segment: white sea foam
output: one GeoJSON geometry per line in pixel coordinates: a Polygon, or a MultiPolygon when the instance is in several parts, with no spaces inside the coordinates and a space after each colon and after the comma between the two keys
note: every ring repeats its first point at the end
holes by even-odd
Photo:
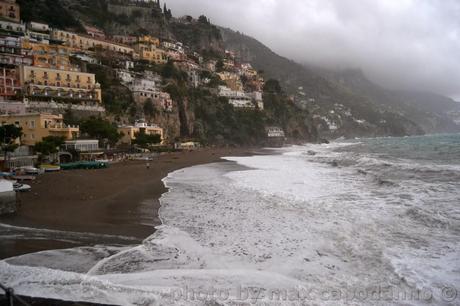
{"type": "Polygon", "coordinates": [[[460,223],[458,203],[458,185],[402,179],[394,184],[379,183],[372,177],[358,173],[364,158],[367,165],[382,162],[373,155],[355,157],[345,152],[332,152],[334,148],[351,144],[333,144],[322,146],[296,146],[266,155],[247,157],[227,157],[227,162],[192,167],[171,173],[164,181],[169,190],[161,199],[160,215],[163,225],[140,245],[112,253],[92,267],[86,275],[41,268],[15,266],[4,263],[0,266],[0,281],[18,288],[19,292],[45,296],[128,305],[190,305],[211,302],[228,305],[251,302],[274,304],[287,304],[277,294],[281,292],[294,292],[290,305],[311,304],[331,305],[344,304],[386,304],[371,294],[378,289],[389,289],[394,294],[407,294],[412,297],[404,301],[389,299],[397,304],[414,305],[432,303],[443,304],[441,289],[446,286],[459,288],[460,246],[460,223]],[[348,158],[362,159],[357,163],[341,167],[341,162],[348,158]],[[338,160],[338,168],[326,162],[338,160]],[[196,299],[199,291],[204,299],[196,299]],[[220,295],[210,294],[215,289],[220,295]],[[252,291],[254,299],[248,297],[252,291]]]}

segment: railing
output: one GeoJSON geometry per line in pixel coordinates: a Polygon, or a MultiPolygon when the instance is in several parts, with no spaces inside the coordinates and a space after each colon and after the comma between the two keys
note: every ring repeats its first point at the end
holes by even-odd
{"type": "Polygon", "coordinates": [[[14,302],[16,301],[20,304],[18,305],[29,306],[31,305],[29,304],[21,298],[19,296],[15,295],[14,290],[13,288],[9,288],[0,284],[0,289],[1,289],[5,292],[5,296],[9,306],[14,306],[14,302]]]}

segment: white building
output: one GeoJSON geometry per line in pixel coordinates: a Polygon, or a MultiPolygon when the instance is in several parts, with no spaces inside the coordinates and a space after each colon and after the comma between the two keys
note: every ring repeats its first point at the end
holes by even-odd
{"type": "Polygon", "coordinates": [[[249,108],[253,109],[257,107],[263,110],[263,102],[257,99],[261,98],[256,92],[251,94],[247,94],[242,91],[235,91],[225,86],[219,86],[219,96],[228,98],[230,104],[237,108],[249,108]]]}
{"type": "Polygon", "coordinates": [[[133,94],[134,100],[138,103],[144,103],[148,99],[154,100],[159,98],[160,92],[157,86],[156,81],[148,78],[135,78],[132,82],[130,88],[133,94]]]}
{"type": "Polygon", "coordinates": [[[50,28],[48,24],[41,23],[37,22],[29,22],[28,24],[28,28],[30,31],[47,32],[49,33],[50,32],[50,28]]]}
{"type": "Polygon", "coordinates": [[[267,130],[267,135],[269,138],[273,138],[277,137],[284,138],[285,136],[285,134],[283,130],[279,127],[268,127],[267,130]]]}
{"type": "Polygon", "coordinates": [[[184,48],[182,43],[180,42],[175,42],[163,41],[162,44],[163,48],[181,53],[184,53],[184,48]]]}
{"type": "Polygon", "coordinates": [[[79,59],[84,62],[92,64],[100,64],[100,61],[97,59],[87,54],[83,53],[73,53],[72,56],[79,59]]]}
{"type": "Polygon", "coordinates": [[[127,84],[129,84],[134,81],[134,74],[129,71],[120,69],[116,71],[116,72],[118,79],[120,79],[122,83],[127,84]]]}
{"type": "Polygon", "coordinates": [[[26,31],[26,27],[25,24],[17,23],[9,21],[4,20],[0,20],[0,30],[11,31],[24,33],[26,31]]]}

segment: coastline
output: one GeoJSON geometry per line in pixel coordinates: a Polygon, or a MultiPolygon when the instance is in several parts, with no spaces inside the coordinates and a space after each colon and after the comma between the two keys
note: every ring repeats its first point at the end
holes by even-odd
{"type": "Polygon", "coordinates": [[[238,156],[255,154],[256,148],[206,148],[197,151],[168,153],[150,162],[150,168],[147,169],[145,161],[129,161],[113,164],[108,169],[64,171],[44,174],[31,183],[32,191],[18,195],[18,212],[14,215],[0,217],[0,223],[19,228],[26,228],[31,232],[37,229],[49,231],[45,236],[35,239],[22,235],[0,240],[0,259],[6,258],[39,251],[102,244],[115,244],[124,245],[138,243],[155,232],[155,226],[162,224],[157,214],[160,207],[159,199],[167,189],[161,180],[170,173],[179,169],[201,164],[219,162],[223,156],[238,156]],[[64,238],[55,238],[54,230],[63,235],[67,232],[73,233],[72,242],[64,238]],[[79,232],[92,235],[92,241],[75,239],[79,232]]]}

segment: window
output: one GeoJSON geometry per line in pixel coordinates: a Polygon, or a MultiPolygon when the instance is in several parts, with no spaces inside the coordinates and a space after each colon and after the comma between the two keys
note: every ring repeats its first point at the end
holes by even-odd
{"type": "Polygon", "coordinates": [[[30,122],[30,126],[31,128],[35,128],[35,121],[33,120],[31,121],[30,122]]]}

